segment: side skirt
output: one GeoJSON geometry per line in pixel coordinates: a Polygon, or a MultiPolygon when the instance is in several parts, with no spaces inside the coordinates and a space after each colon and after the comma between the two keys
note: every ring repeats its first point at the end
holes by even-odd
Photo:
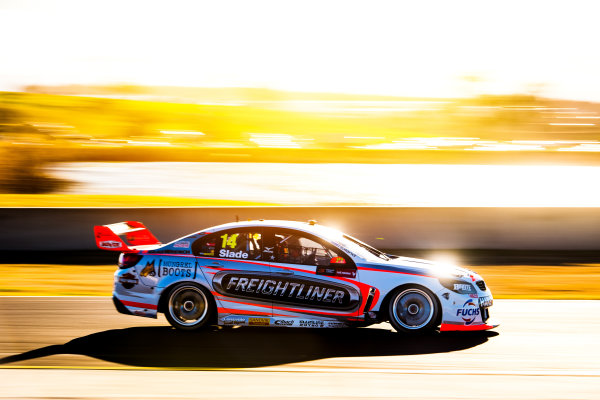
{"type": "Polygon", "coordinates": [[[235,315],[229,314],[225,316],[219,316],[218,321],[218,325],[229,326],[264,326],[306,328],[346,328],[352,326],[348,323],[336,320],[325,320],[304,318],[286,317],[251,316],[247,315],[235,315]]]}

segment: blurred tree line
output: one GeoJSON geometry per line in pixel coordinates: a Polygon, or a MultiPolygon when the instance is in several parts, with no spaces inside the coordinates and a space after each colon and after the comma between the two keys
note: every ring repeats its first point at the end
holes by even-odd
{"type": "MultiPolygon", "coordinates": [[[[44,167],[49,162],[81,160],[123,161],[132,160],[164,160],[199,159],[211,148],[228,149],[242,148],[255,154],[272,154],[274,149],[260,149],[250,138],[253,133],[270,133],[294,136],[303,145],[285,161],[310,161],[310,150],[328,150],[329,154],[348,153],[361,146],[417,137],[424,138],[451,137],[501,141],[522,140],[597,140],[600,132],[595,123],[576,127],[549,124],[563,110],[577,110],[584,113],[599,113],[600,105],[593,103],[543,99],[531,95],[485,96],[463,99],[415,99],[381,96],[280,92],[266,89],[143,88],[135,86],[123,85],[108,87],[30,87],[28,92],[0,92],[0,192],[35,193],[51,191],[67,183],[45,176],[44,167]]],[[[354,151],[348,162],[361,162],[354,151]]],[[[377,154],[370,156],[377,163],[377,154]]]]}

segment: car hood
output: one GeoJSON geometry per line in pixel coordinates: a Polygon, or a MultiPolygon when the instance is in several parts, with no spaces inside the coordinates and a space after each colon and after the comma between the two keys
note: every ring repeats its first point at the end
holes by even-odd
{"type": "Polygon", "coordinates": [[[474,272],[465,268],[459,267],[455,265],[442,263],[423,259],[404,257],[396,257],[386,261],[382,261],[375,264],[369,263],[371,265],[375,265],[383,267],[391,272],[404,272],[427,275],[434,276],[466,276],[476,280],[481,278],[474,272]]]}

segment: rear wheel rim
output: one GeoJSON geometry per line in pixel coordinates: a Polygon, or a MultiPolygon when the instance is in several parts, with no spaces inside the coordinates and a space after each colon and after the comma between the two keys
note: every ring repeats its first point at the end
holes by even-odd
{"type": "Polygon", "coordinates": [[[426,327],[433,318],[435,310],[433,301],[430,295],[424,291],[415,288],[405,290],[398,294],[394,300],[392,309],[393,317],[398,324],[404,328],[410,330],[417,330],[426,327]]]}
{"type": "Polygon", "coordinates": [[[168,312],[175,322],[183,326],[191,327],[203,322],[208,312],[208,301],[203,291],[196,287],[192,286],[185,286],[177,289],[172,293],[169,299],[168,312]]]}

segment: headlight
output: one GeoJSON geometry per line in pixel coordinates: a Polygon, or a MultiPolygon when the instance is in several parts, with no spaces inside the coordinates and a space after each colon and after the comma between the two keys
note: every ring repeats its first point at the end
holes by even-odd
{"type": "Polygon", "coordinates": [[[473,285],[467,282],[460,280],[449,278],[440,278],[439,280],[442,285],[449,290],[461,294],[473,294],[477,293],[473,285]]]}

